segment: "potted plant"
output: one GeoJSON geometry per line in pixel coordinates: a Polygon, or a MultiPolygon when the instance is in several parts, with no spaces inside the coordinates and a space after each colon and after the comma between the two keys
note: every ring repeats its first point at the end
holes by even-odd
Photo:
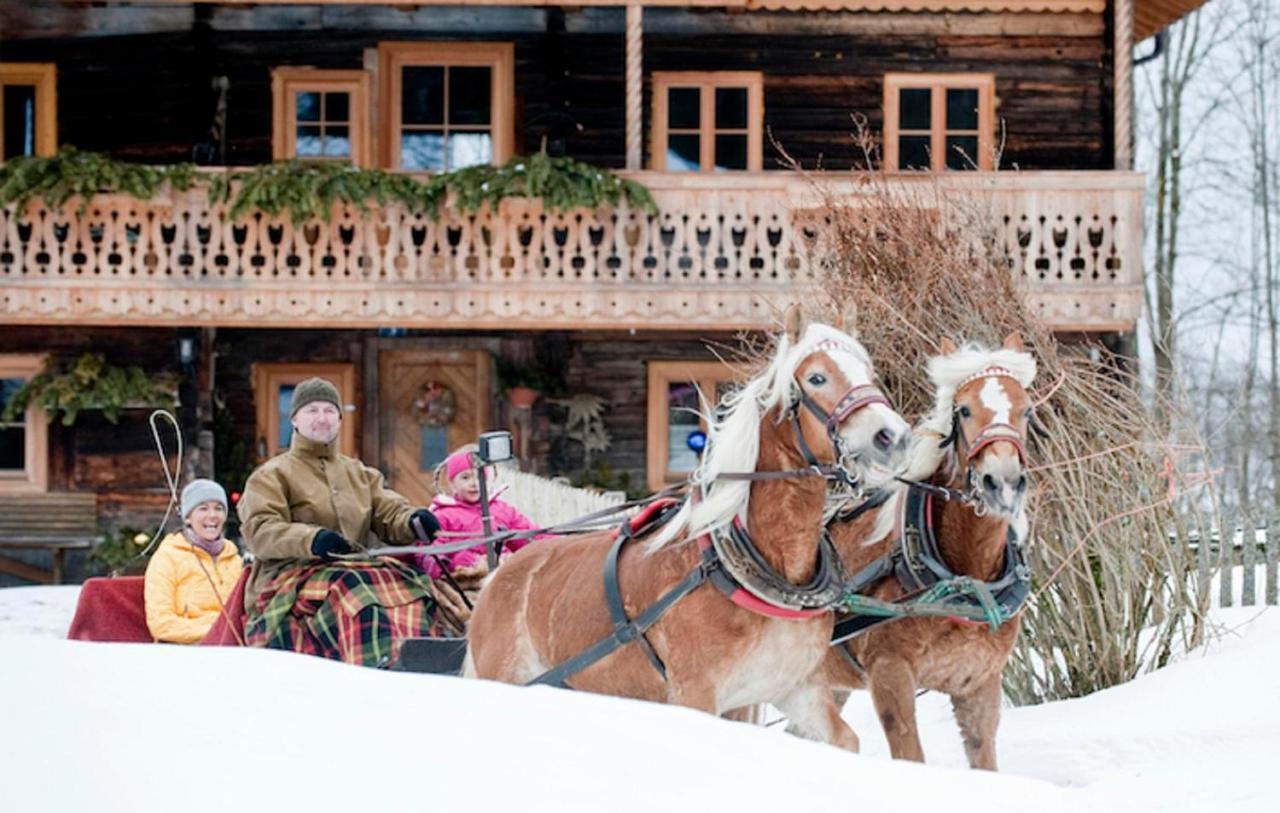
{"type": "Polygon", "coordinates": [[[498,357],[496,364],[500,394],[513,406],[519,408],[530,408],[543,394],[554,395],[562,391],[564,387],[562,377],[553,372],[538,359],[528,362],[519,362],[498,357]]]}

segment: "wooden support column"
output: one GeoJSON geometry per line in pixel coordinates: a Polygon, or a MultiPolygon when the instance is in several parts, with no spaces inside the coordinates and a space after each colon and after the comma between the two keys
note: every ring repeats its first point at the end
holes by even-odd
{"type": "Polygon", "coordinates": [[[1114,0],[1113,11],[1113,66],[1114,70],[1113,85],[1113,140],[1114,170],[1131,170],[1133,166],[1133,81],[1132,77],[1133,23],[1133,0],[1114,0]]]}
{"type": "Polygon", "coordinates": [[[642,168],[642,104],[643,82],[642,32],[643,6],[633,2],[626,7],[626,19],[625,124],[626,170],[638,170],[642,168]]]}

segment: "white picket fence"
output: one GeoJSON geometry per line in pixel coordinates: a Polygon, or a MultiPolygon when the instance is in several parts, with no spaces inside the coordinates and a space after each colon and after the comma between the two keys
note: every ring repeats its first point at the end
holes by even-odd
{"type": "Polygon", "coordinates": [[[496,484],[508,486],[501,498],[514,506],[539,526],[547,526],[568,521],[625,502],[625,494],[621,492],[600,492],[574,487],[565,483],[521,471],[513,467],[499,467],[496,484]]]}

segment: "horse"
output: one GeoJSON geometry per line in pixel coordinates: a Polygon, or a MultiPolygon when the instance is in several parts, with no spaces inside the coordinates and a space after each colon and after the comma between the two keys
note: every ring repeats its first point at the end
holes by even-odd
{"type": "Polygon", "coordinates": [[[869,688],[893,757],[924,762],[915,713],[916,691],[925,688],[949,694],[971,768],[997,770],[995,739],[999,721],[1002,673],[1019,633],[1020,609],[1029,589],[1029,573],[1021,559],[1021,547],[1027,538],[1026,494],[1028,486],[1025,445],[1028,427],[1037,429],[1027,390],[1035,376],[1036,364],[1015,332],[994,352],[971,344],[959,349],[946,338],[940,343],[941,355],[929,360],[928,371],[935,388],[935,406],[916,433],[904,479],[932,482],[932,489],[897,493],[875,511],[867,511],[851,523],[835,520],[827,529],[849,572],[864,574],[866,595],[894,602],[929,585],[929,570],[963,576],[998,585],[1011,618],[992,631],[987,623],[948,617],[908,617],[870,627],[849,640],[836,644],[820,666],[820,680],[830,686],[840,707],[852,689],[869,688]],[[905,533],[918,534],[911,543],[905,533]]]}
{"type": "Polygon", "coordinates": [[[463,675],[526,685],[610,635],[623,611],[632,620],[708,563],[708,549],[728,561],[718,575],[736,579],[736,585],[701,583],[666,611],[647,631],[559,683],[569,688],[680,705],[718,715],[768,701],[787,711],[804,736],[856,751],[859,743],[823,685],[807,682],[829,646],[833,623],[830,607],[840,594],[843,573],[829,546],[819,544],[828,480],[814,472],[835,470],[862,489],[885,486],[905,461],[910,429],[873,384],[873,366],[864,347],[848,334],[825,324],[809,323],[793,308],[766,369],[725,399],[691,483],[693,494],[659,530],[638,533],[647,542],[611,550],[616,538],[610,530],[528,546],[500,566],[481,590],[471,620],[463,675]],[[600,576],[611,555],[617,555],[617,579],[610,592],[600,576]],[[610,606],[607,592],[621,598],[610,606]]]}

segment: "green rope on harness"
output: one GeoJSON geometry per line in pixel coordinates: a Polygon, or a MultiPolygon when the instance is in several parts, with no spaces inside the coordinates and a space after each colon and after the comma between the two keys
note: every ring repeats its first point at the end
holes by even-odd
{"type": "Polygon", "coordinates": [[[839,610],[854,615],[865,615],[890,618],[919,617],[957,617],[975,621],[985,621],[993,632],[1011,617],[996,601],[989,588],[983,583],[968,577],[956,577],[936,584],[917,596],[908,600],[896,602],[882,600],[854,593],[846,593],[836,605],[839,610]],[[972,598],[977,604],[956,603],[957,599],[972,598]]]}

